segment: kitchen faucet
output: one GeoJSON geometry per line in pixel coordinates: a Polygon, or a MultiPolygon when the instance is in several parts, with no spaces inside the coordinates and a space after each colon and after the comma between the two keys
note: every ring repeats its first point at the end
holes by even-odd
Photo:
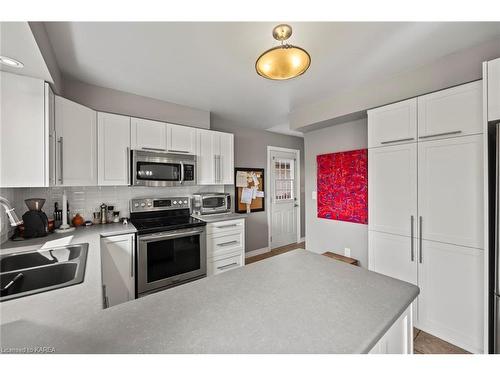
{"type": "Polygon", "coordinates": [[[11,205],[9,201],[5,198],[0,196],[0,204],[4,207],[7,214],[9,218],[10,224],[13,228],[23,223],[17,216],[15,212],[15,210],[11,205]]]}

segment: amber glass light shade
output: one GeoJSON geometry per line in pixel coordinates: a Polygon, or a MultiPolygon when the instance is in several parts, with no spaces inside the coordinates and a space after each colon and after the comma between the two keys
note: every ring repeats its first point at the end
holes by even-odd
{"type": "Polygon", "coordinates": [[[302,48],[286,44],[285,44],[280,46],[270,49],[263,53],[257,60],[255,66],[257,73],[266,78],[274,80],[287,80],[301,75],[309,68],[311,61],[310,55],[302,48]]]}

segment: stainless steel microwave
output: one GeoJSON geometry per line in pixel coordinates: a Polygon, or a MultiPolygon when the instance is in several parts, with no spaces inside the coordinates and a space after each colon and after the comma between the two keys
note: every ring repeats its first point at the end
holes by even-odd
{"type": "Polygon", "coordinates": [[[191,185],[196,185],[196,156],[192,155],[184,155],[169,153],[138,150],[131,150],[131,186],[148,186],[165,187],[191,185]]]}
{"type": "Polygon", "coordinates": [[[198,193],[193,195],[193,199],[192,203],[193,207],[193,212],[197,214],[208,214],[225,213],[231,211],[231,199],[230,194],[226,193],[198,193]]]}

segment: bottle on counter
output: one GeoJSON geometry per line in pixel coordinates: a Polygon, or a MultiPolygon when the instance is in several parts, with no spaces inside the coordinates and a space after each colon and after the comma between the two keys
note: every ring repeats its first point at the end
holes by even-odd
{"type": "Polygon", "coordinates": [[[101,220],[101,224],[106,224],[107,222],[107,218],[108,214],[107,205],[103,203],[102,203],[100,207],[101,220]]]}
{"type": "Polygon", "coordinates": [[[58,202],[55,202],[54,205],[54,211],[53,215],[54,223],[54,228],[56,229],[60,227],[62,223],[62,211],[58,206],[58,202]]]}

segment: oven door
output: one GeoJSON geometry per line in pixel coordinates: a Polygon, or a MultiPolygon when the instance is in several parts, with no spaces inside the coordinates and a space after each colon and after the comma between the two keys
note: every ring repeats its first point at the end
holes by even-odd
{"type": "Polygon", "coordinates": [[[137,286],[139,295],[157,289],[169,287],[179,283],[206,275],[206,239],[204,227],[198,227],[138,236],[138,270],[137,274],[138,278],[137,286]]]}

